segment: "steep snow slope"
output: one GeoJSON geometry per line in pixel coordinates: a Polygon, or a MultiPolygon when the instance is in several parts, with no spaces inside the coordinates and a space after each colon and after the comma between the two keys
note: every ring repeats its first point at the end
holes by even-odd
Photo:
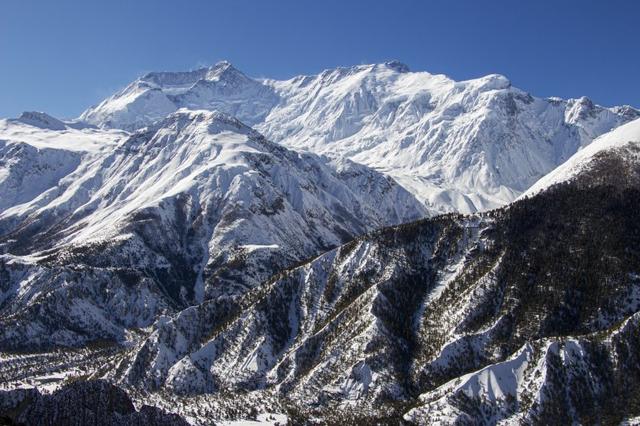
{"type": "Polygon", "coordinates": [[[587,98],[565,101],[557,98],[538,99],[515,87],[503,76],[493,75],[457,83],[446,76],[412,71],[398,62],[333,69],[314,76],[301,76],[285,81],[250,79],[225,61],[213,67],[185,73],[153,73],[141,78],[116,95],[84,113],[82,119],[101,126],[127,128],[144,126],[178,108],[216,108],[236,116],[255,127],[269,138],[290,147],[348,158],[376,168],[394,177],[436,212],[455,210],[469,212],[497,207],[513,200],[535,182],[597,136],[640,115],[637,110],[629,107],[604,108],[595,105],[587,98]]]}
{"type": "MultiPolygon", "coordinates": [[[[272,143],[242,123],[222,113],[206,111],[178,111],[156,125],[86,156],[63,151],[62,160],[47,151],[42,167],[33,170],[29,161],[36,148],[32,145],[22,148],[24,155],[8,150],[5,172],[9,178],[0,181],[0,192],[15,195],[10,207],[0,212],[0,273],[4,279],[0,283],[1,341],[8,346],[59,344],[74,345],[96,338],[127,339],[127,328],[147,326],[162,313],[224,295],[234,297],[265,280],[276,271],[317,254],[376,227],[408,221],[425,215],[423,207],[407,192],[388,177],[347,160],[333,161],[310,154],[299,154],[272,143]],[[10,192],[16,180],[24,186],[40,178],[45,192],[22,200],[23,188],[10,192]],[[24,179],[25,170],[36,176],[24,179]]],[[[65,135],[36,128],[33,140],[55,143],[56,138],[63,140],[65,135]]],[[[28,129],[8,124],[7,137],[15,137],[28,129]]]]}
{"type": "Polygon", "coordinates": [[[568,160],[539,180],[521,196],[523,197],[531,196],[556,184],[563,182],[570,181],[580,174],[587,171],[608,154],[621,151],[626,151],[625,160],[630,161],[637,160],[640,153],[640,118],[618,128],[598,138],[588,146],[581,149],[568,160]]]}
{"type": "Polygon", "coordinates": [[[127,135],[122,131],[104,131],[93,129],[75,129],[56,119],[45,114],[31,112],[22,114],[21,118],[14,120],[0,120],[0,195],[0,216],[7,209],[45,195],[48,190],[56,187],[63,178],[69,175],[84,163],[90,162],[114,148],[117,143],[127,135]]]}

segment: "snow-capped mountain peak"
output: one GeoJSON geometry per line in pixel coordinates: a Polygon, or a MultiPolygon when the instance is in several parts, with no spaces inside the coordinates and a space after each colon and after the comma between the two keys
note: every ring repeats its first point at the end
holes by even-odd
{"type": "Polygon", "coordinates": [[[218,81],[227,78],[241,77],[248,78],[238,70],[228,61],[221,61],[212,66],[199,68],[191,71],[181,72],[151,72],[140,77],[137,81],[146,83],[158,88],[169,90],[173,89],[176,90],[180,87],[186,89],[201,80],[218,81]]]}
{"type": "Polygon", "coordinates": [[[638,111],[629,107],[603,108],[586,98],[574,100],[540,99],[512,86],[508,78],[498,74],[457,82],[445,76],[421,72],[411,72],[407,66],[397,61],[328,69],[316,75],[294,77],[288,80],[251,79],[226,62],[187,73],[163,73],[147,75],[96,107],[86,111],[81,118],[99,126],[132,129],[146,126],[180,108],[218,110],[233,115],[274,141],[291,148],[350,159],[375,168],[393,177],[425,203],[432,212],[455,211],[469,212],[497,207],[512,201],[536,181],[600,135],[639,115],[638,111]]]}
{"type": "Polygon", "coordinates": [[[257,132],[234,117],[222,112],[215,110],[197,110],[182,108],[170,114],[165,118],[154,126],[158,128],[172,128],[179,132],[190,126],[194,131],[198,128],[206,129],[206,134],[218,134],[225,131],[232,132],[244,135],[250,135],[256,138],[260,136],[257,132]]]}
{"type": "Polygon", "coordinates": [[[67,129],[67,125],[63,122],[43,112],[25,111],[20,116],[17,120],[23,123],[45,129],[54,130],[63,130],[67,129]]]}
{"type": "Polygon", "coordinates": [[[230,79],[239,78],[247,80],[250,78],[233,66],[229,61],[223,60],[210,67],[205,77],[206,80],[213,80],[217,81],[230,79]]]}

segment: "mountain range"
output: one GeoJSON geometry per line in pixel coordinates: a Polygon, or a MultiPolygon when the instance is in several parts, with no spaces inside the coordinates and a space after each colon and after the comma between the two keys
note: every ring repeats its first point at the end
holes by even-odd
{"type": "Polygon", "coordinates": [[[508,79],[498,74],[466,81],[457,82],[443,75],[409,71],[407,66],[398,62],[330,69],[314,76],[300,76],[284,81],[249,78],[226,61],[212,67],[184,73],[150,73],[133,82],[123,90],[82,114],[79,119],[104,128],[136,129],[147,125],[180,108],[219,110],[234,116],[275,142],[294,149],[348,158],[388,174],[410,191],[434,213],[457,211],[467,213],[499,207],[514,200],[534,183],[598,136],[626,122],[640,117],[640,112],[630,106],[606,108],[595,105],[587,98],[564,100],[558,98],[540,99],[512,86],[508,79]]]}
{"type": "Polygon", "coordinates": [[[412,71],[395,62],[339,68],[283,81],[250,78],[227,62],[192,71],[148,73],[74,120],[61,120],[37,111],[0,121],[0,411],[7,421],[33,424],[46,417],[73,424],[73,401],[85,400],[84,418],[103,424],[231,424],[235,421],[288,422],[295,424],[528,424],[614,424],[637,421],[640,411],[640,257],[636,213],[640,208],[640,112],[629,106],[604,108],[587,99],[535,98],[497,74],[458,83],[444,76],[412,71]]]}

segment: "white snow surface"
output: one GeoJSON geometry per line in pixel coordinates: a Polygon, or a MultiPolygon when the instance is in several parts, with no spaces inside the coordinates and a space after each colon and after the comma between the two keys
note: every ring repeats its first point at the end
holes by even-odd
{"type": "Polygon", "coordinates": [[[58,185],[62,179],[107,153],[115,147],[119,141],[128,135],[124,132],[115,130],[79,129],[68,127],[62,122],[43,113],[25,113],[17,120],[0,120],[0,216],[8,209],[17,205],[32,201],[58,185]]]}
{"type": "Polygon", "coordinates": [[[135,81],[122,91],[83,113],[80,119],[102,127],[130,129],[145,126],[180,108],[220,110],[235,116],[273,140],[291,148],[352,159],[389,174],[426,204],[434,212],[454,211],[469,212],[497,207],[512,201],[539,179],[596,137],[640,115],[631,107],[602,108],[585,98],[564,100],[556,98],[540,99],[512,86],[506,77],[495,74],[475,79],[457,82],[443,75],[409,71],[407,66],[395,61],[380,64],[362,65],[326,70],[317,75],[295,77],[289,80],[251,79],[227,62],[189,72],[150,73],[135,81]]]}
{"type": "Polygon", "coordinates": [[[563,182],[570,181],[586,168],[596,155],[603,152],[611,149],[620,148],[630,144],[636,145],[640,143],[640,118],[616,128],[598,138],[591,144],[581,149],[568,160],[538,181],[520,197],[532,196],[556,184],[563,182]]]}
{"type": "MultiPolygon", "coordinates": [[[[25,120],[25,115],[30,116],[35,113],[24,113],[20,119],[0,119],[0,141],[15,143],[24,143],[39,149],[55,149],[86,153],[99,153],[112,149],[123,138],[129,133],[119,130],[106,130],[90,128],[78,129],[71,127],[60,128],[56,126],[48,127],[40,124],[33,119],[25,120]]],[[[43,115],[59,122],[60,121],[42,113],[37,113],[43,115]]]]}

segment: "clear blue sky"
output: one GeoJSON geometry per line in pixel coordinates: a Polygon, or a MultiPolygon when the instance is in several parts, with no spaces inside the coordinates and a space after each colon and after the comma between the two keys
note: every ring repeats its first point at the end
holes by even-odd
{"type": "Polygon", "coordinates": [[[315,73],[329,67],[398,59],[416,70],[444,73],[459,80],[496,72],[508,76],[515,85],[537,96],[575,97],[587,95],[602,105],[629,104],[640,107],[640,0],[444,0],[440,1],[264,0],[193,1],[143,0],[4,0],[0,5],[0,117],[15,116],[24,110],[42,110],[61,117],[73,117],[146,71],[157,70],[184,70],[226,59],[249,75],[280,78],[315,73]]]}

